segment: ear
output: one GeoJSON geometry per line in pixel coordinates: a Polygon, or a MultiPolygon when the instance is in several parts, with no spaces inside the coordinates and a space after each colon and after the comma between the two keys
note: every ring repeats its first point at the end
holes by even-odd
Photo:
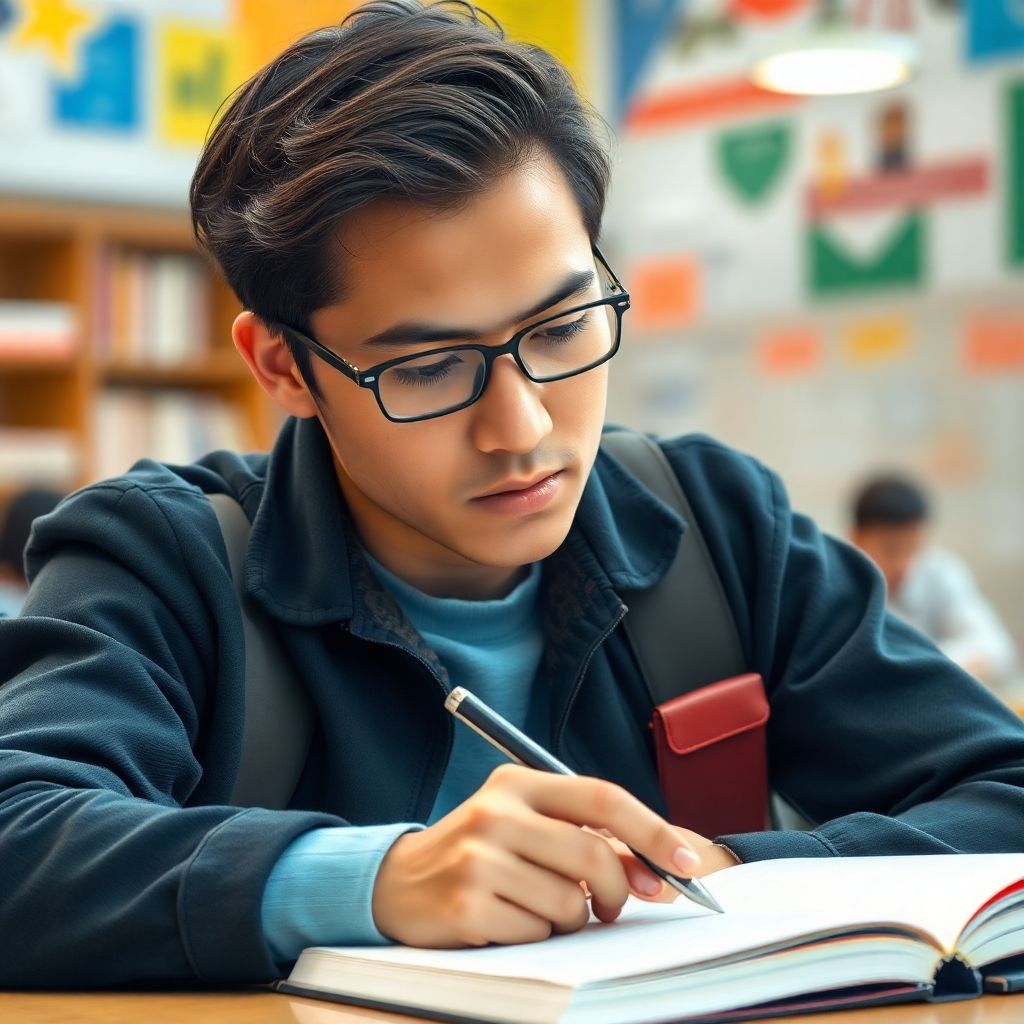
{"type": "Polygon", "coordinates": [[[300,374],[290,350],[282,337],[273,335],[262,321],[252,311],[242,311],[232,325],[232,340],[260,387],[281,407],[288,413],[299,418],[308,418],[317,414],[317,406],[300,374]]]}

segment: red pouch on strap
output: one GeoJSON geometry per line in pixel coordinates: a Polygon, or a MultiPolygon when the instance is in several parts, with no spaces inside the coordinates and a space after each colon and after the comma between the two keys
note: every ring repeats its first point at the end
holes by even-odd
{"type": "Polygon", "coordinates": [[[654,708],[650,725],[653,730],[659,780],[671,821],[709,838],[730,833],[760,831],[769,827],[765,728],[769,715],[769,706],[760,674],[747,674],[723,680],[669,700],[654,708]]]}

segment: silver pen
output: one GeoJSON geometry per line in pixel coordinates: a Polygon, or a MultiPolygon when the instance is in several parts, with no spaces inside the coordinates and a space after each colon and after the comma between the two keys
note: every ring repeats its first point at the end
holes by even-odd
{"type": "MultiPolygon", "coordinates": [[[[514,726],[465,688],[455,687],[445,701],[445,709],[471,728],[512,760],[530,768],[574,777],[575,772],[514,726]]],[[[695,879],[677,876],[661,868],[640,852],[629,846],[630,851],[653,872],[695,903],[721,914],[723,909],[709,892],[695,879]]]]}

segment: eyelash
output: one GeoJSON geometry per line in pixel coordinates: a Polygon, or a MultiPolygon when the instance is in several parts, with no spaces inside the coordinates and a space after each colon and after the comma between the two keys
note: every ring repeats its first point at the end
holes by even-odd
{"type": "Polygon", "coordinates": [[[556,340],[561,341],[569,340],[584,330],[591,315],[591,311],[587,311],[584,315],[561,328],[555,328],[555,330],[564,329],[565,333],[552,335],[556,340]]]}
{"type": "Polygon", "coordinates": [[[400,367],[393,367],[391,372],[396,374],[401,384],[410,384],[416,386],[426,386],[446,378],[454,372],[454,366],[459,360],[453,355],[438,363],[412,368],[400,367]]]}

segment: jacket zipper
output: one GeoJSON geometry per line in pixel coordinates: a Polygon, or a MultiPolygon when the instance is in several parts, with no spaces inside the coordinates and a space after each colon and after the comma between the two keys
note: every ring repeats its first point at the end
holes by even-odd
{"type": "Polygon", "coordinates": [[[573,707],[587,670],[592,659],[597,650],[620,623],[629,609],[624,603],[620,603],[617,615],[591,645],[588,649],[584,660],[575,680],[564,711],[556,731],[554,741],[554,751],[560,756],[563,752],[562,744],[569,716],[573,707]]]}
{"type": "MultiPolygon", "coordinates": [[[[441,692],[442,700],[447,698],[448,692],[440,679],[429,664],[420,655],[401,644],[386,640],[357,635],[357,639],[370,643],[398,650],[421,664],[430,678],[441,692]]],[[[454,723],[450,715],[446,715],[446,730],[445,758],[446,764],[450,756],[453,744],[454,723]]],[[[349,622],[341,623],[341,629],[353,636],[349,622]]],[[[431,807],[436,799],[438,790],[434,790],[431,802],[431,807]]]]}

